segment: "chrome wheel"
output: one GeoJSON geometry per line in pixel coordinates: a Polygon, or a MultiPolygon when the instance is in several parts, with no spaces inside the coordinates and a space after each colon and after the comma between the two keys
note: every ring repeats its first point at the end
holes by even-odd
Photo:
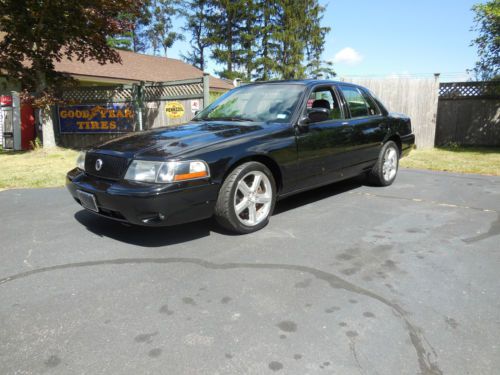
{"type": "Polygon", "coordinates": [[[398,153],[396,149],[392,147],[388,147],[384,155],[382,170],[383,178],[384,176],[385,181],[391,181],[395,176],[397,172],[398,164],[398,153]]]}
{"type": "Polygon", "coordinates": [[[273,198],[273,192],[270,180],[265,173],[258,171],[253,171],[246,174],[238,183],[235,191],[234,200],[234,210],[239,221],[246,226],[256,226],[266,219],[270,212],[273,198]]]}

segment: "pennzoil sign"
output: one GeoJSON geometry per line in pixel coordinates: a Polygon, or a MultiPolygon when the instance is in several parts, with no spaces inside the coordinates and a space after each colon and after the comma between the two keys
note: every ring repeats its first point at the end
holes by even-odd
{"type": "Polygon", "coordinates": [[[180,102],[176,101],[171,101],[173,102],[168,102],[165,106],[165,111],[168,118],[172,118],[175,119],[183,117],[185,112],[184,106],[180,102]]]}
{"type": "Polygon", "coordinates": [[[60,130],[61,133],[117,133],[130,132],[134,131],[135,116],[133,107],[127,104],[107,104],[105,105],[80,105],[62,106],[58,107],[58,114],[60,130]]]}

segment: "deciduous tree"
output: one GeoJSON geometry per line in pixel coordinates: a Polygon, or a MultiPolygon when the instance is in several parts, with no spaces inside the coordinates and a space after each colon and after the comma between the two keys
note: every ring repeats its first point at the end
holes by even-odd
{"type": "MultiPolygon", "coordinates": [[[[120,55],[107,44],[107,37],[123,33],[130,28],[129,20],[119,16],[123,14],[135,14],[139,12],[142,2],[135,0],[84,0],[75,2],[63,0],[0,0],[0,33],[5,33],[0,43],[0,70],[7,73],[11,78],[20,80],[24,89],[34,92],[37,97],[51,98],[48,92],[53,92],[59,82],[66,78],[60,73],[55,71],[54,63],[65,58],[82,62],[91,59],[103,64],[120,62],[120,55]]],[[[52,130],[47,128],[44,137],[45,145],[55,145],[53,136],[49,136],[52,130]]]]}
{"type": "Polygon", "coordinates": [[[473,29],[479,32],[479,36],[471,42],[476,46],[478,50],[479,60],[476,65],[474,70],[478,79],[487,80],[496,79],[500,79],[500,0],[491,0],[485,3],[476,4],[472,9],[475,13],[475,25],[473,29]]]}

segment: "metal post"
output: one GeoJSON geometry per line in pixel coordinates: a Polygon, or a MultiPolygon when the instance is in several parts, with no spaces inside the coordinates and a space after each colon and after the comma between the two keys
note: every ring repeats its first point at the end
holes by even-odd
{"type": "Polygon", "coordinates": [[[20,98],[18,92],[13,91],[11,92],[12,98],[12,118],[13,140],[13,150],[22,150],[21,139],[21,107],[20,98]]]}
{"type": "Polygon", "coordinates": [[[143,131],[143,116],[142,109],[143,105],[142,100],[142,94],[144,82],[142,82],[138,85],[135,85],[135,100],[134,100],[136,108],[139,131],[143,131]]]}
{"type": "Polygon", "coordinates": [[[203,74],[203,108],[206,108],[209,104],[210,99],[209,86],[209,74],[205,72],[203,74]]]}

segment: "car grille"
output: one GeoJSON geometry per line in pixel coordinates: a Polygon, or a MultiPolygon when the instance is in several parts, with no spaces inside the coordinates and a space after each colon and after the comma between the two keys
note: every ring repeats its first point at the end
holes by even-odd
{"type": "Polygon", "coordinates": [[[87,153],[85,160],[85,172],[91,175],[108,179],[117,180],[123,177],[126,171],[128,164],[128,159],[120,157],[102,154],[94,153],[87,153]],[[96,164],[99,159],[102,161],[102,166],[100,170],[96,170],[96,164]]]}

